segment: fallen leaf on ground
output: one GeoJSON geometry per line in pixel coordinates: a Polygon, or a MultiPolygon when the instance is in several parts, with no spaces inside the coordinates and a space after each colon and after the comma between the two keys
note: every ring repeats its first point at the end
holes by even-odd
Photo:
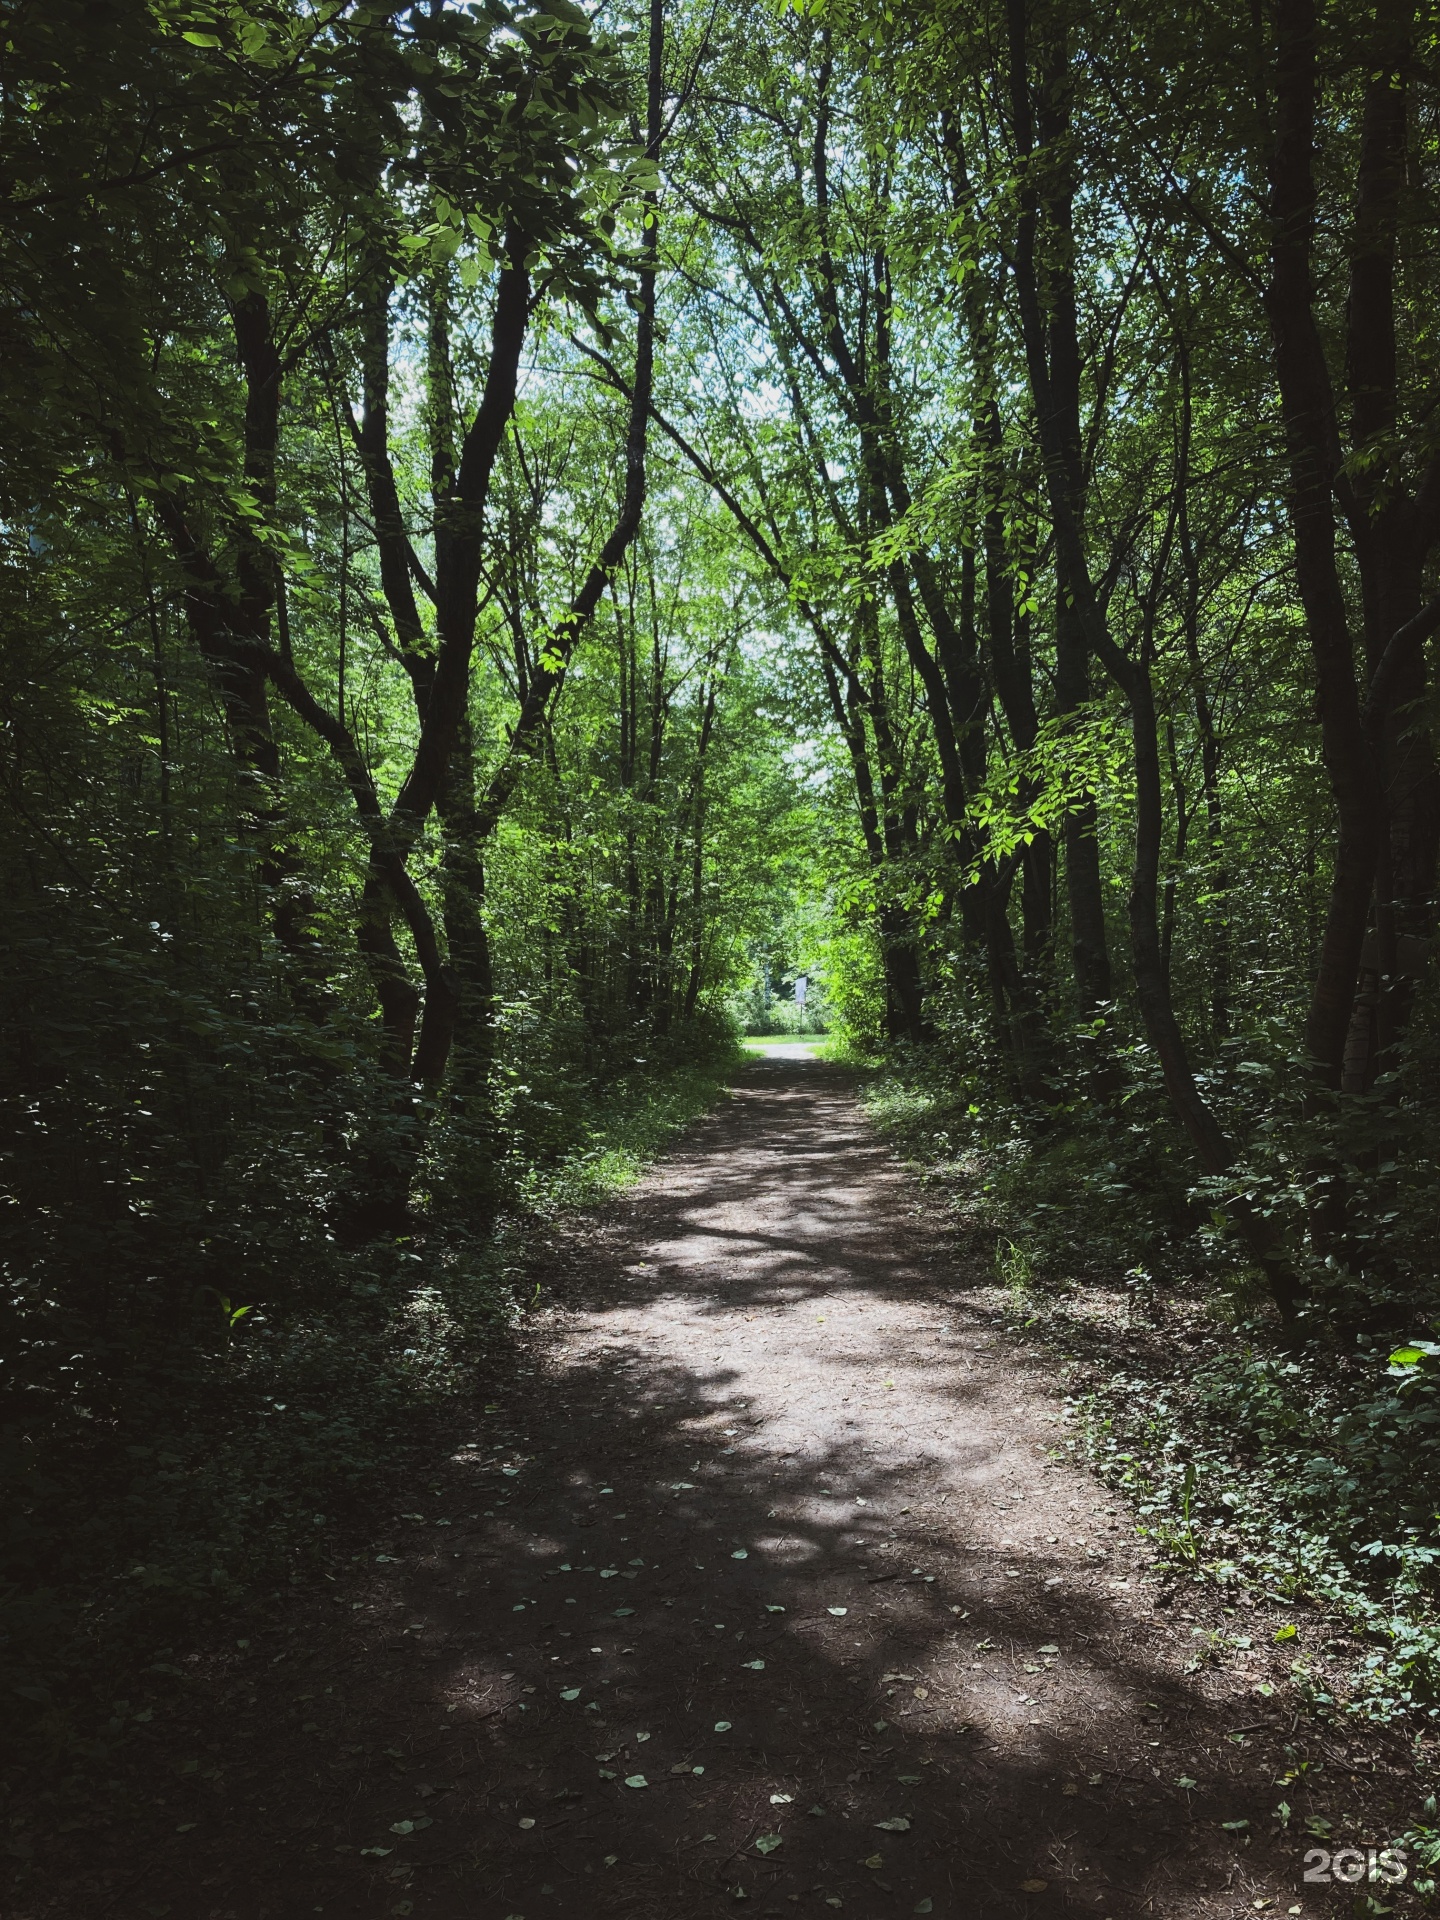
{"type": "Polygon", "coordinates": [[[778,1849],[782,1844],[782,1835],[763,1835],[755,1843],[756,1850],[762,1854],[767,1855],[778,1849]]]}
{"type": "Polygon", "coordinates": [[[1032,1893],[1044,1892],[1048,1886],[1048,1882],[1043,1879],[1028,1879],[1020,1883],[1020,1890],[1032,1893]]]}
{"type": "Polygon", "coordinates": [[[639,1773],[625,1777],[625,1785],[630,1788],[640,1789],[648,1786],[648,1782],[645,1776],[639,1773]]]}
{"type": "Polygon", "coordinates": [[[891,1832],[905,1832],[910,1830],[911,1823],[908,1818],[901,1816],[894,1816],[875,1823],[876,1829],[891,1832]]]}

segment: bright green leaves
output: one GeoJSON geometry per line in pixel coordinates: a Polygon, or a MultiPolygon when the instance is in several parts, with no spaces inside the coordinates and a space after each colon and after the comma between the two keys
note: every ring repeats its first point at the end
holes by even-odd
{"type": "Polygon", "coordinates": [[[1427,1363],[1435,1360],[1440,1354],[1440,1344],[1424,1340],[1416,1341],[1396,1349],[1390,1353],[1387,1371],[1391,1377],[1407,1383],[1418,1380],[1427,1367],[1427,1363]]]}

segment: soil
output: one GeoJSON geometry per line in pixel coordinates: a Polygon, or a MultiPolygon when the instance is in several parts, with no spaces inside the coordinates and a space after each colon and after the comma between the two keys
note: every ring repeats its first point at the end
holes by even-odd
{"type": "Polygon", "coordinates": [[[1391,1760],[1299,1719],[1265,1608],[1226,1617],[1214,1593],[1164,1578],[1149,1561],[1130,1512],[1067,1453],[1056,1364],[985,1305],[934,1208],[864,1121],[852,1081],[837,1067],[784,1059],[745,1067],[730,1098],[625,1200],[561,1233],[515,1364],[468,1413],[403,1511],[381,1519],[352,1581],[188,1659],[186,1698],[131,1756],[132,1823],[73,1834],[3,1910],[6,1920],[291,1920],[311,1915],[459,1920],[690,1920],[720,1914],[1177,1917],[1354,1910],[1355,1889],[1302,1883],[1306,1847],[1385,1843],[1391,1760]],[[1318,1841],[1298,1830],[1319,1799],[1311,1780],[1339,1785],[1372,1827],[1318,1841]],[[1204,1659],[1216,1631],[1252,1644],[1204,1659]],[[1295,1809],[1287,1833],[1271,1817],[1282,1798],[1295,1809]]]}

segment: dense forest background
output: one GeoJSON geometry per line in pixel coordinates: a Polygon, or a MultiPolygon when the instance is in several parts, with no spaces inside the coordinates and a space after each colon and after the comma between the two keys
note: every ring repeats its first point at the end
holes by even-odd
{"type": "Polygon", "coordinates": [[[735,1037],[802,972],[851,1057],[884,1063],[876,1109],[959,1190],[1032,1318],[1093,1287],[1151,1326],[1205,1301],[1210,1331],[1181,1446],[1145,1391],[1111,1387],[1096,1428],[1194,1567],[1234,1564],[1238,1471],[1277,1582],[1330,1581],[1387,1648],[1382,1706],[1433,1689],[1437,1312],[1436,712],[1440,55],[1428,14],[1400,0],[1174,5],[1134,18],[1068,1],[579,6],[267,0],[21,0],[6,16],[0,86],[3,1031],[4,1313],[0,1470],[7,1513],[6,1672],[51,1729],[77,1643],[292,1576],[331,1509],[524,1302],[526,1245],[556,1205],[604,1192],[724,1079],[735,1037]]]}

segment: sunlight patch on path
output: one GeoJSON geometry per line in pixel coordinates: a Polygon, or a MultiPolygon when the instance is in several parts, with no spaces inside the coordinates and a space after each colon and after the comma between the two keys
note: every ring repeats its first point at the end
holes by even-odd
{"type": "Polygon", "coordinates": [[[776,1060],[798,1062],[821,1060],[827,1057],[826,1051],[831,1043],[826,1035],[809,1038],[777,1038],[746,1036],[741,1043],[747,1055],[776,1060]]]}

